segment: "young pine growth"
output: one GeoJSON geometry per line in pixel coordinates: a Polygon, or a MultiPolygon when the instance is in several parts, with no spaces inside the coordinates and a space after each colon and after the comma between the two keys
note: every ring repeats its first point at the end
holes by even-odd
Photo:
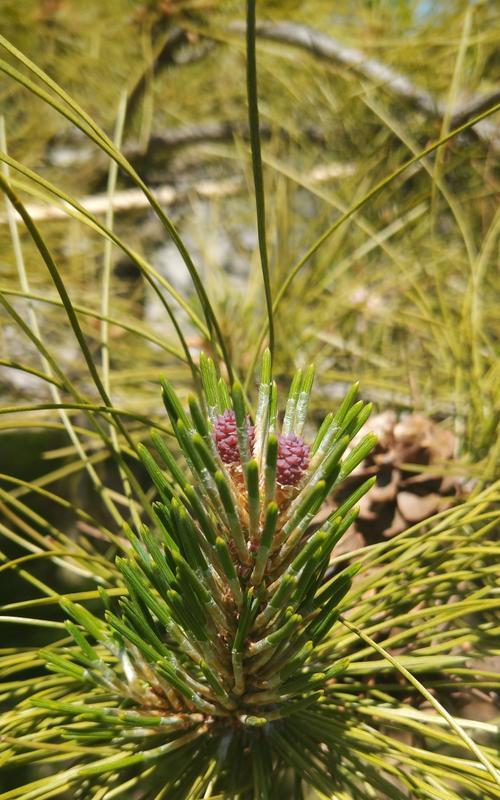
{"type": "Polygon", "coordinates": [[[327,708],[338,677],[349,665],[322,648],[358,568],[355,564],[325,583],[331,552],[356,516],[355,505],[372,484],[368,482],[311,533],[311,523],[336,484],[354,469],[376,442],[370,434],[345,458],[344,453],[367,412],[354,387],[335,415],[329,415],[313,444],[304,440],[304,429],[314,370],[298,371],[287,400],[281,433],[277,421],[276,388],[271,376],[269,352],[264,353],[255,422],[251,417],[239,384],[229,388],[218,378],[213,362],[202,357],[203,407],[192,396],[187,414],[170,384],[163,380],[163,399],[186,466],[176,462],[165,439],[152,432],[156,458],[142,445],[139,452],[160,498],[153,504],[156,526],[128,532],[129,554],[116,560],[126,590],[117,603],[103,594],[106,607],[103,620],[77,604],[64,603],[72,644],[63,651],[44,653],[50,668],[66,676],[68,697],[37,702],[47,713],[70,721],[71,736],[82,742],[120,743],[122,758],[100,762],[102,773],[148,764],[150,773],[139,797],[275,797],[276,775],[294,773],[307,783],[308,769],[302,767],[293,734],[298,725],[313,727],[313,711],[327,708]],[[71,702],[72,687],[84,684],[88,689],[85,702],[71,702]]]}

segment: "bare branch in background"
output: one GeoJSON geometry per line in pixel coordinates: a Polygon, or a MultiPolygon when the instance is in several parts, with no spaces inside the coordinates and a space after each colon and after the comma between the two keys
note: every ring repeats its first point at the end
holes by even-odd
{"type": "MultiPolygon", "coordinates": [[[[395,95],[409,102],[429,116],[440,118],[445,115],[445,105],[426,90],[417,86],[405,76],[379,61],[368,57],[360,51],[340,43],[330,36],[303,25],[290,22],[284,22],[275,24],[262,24],[257,26],[258,37],[301,48],[321,58],[343,64],[395,95]]],[[[457,127],[498,102],[500,91],[497,90],[485,96],[473,98],[461,104],[453,110],[451,117],[451,127],[457,127]]],[[[498,126],[490,120],[483,120],[475,125],[474,131],[480,139],[491,144],[496,149],[500,147],[500,134],[498,126]]],[[[244,23],[234,23],[229,30],[240,32],[244,31],[244,23]]]]}
{"type": "Polygon", "coordinates": [[[187,32],[180,28],[175,28],[171,32],[156,55],[149,69],[142,73],[130,94],[127,101],[127,112],[126,123],[129,123],[138,105],[142,98],[147,85],[149,75],[153,76],[162,68],[174,63],[176,55],[182,46],[183,46],[189,41],[187,32]]]}
{"type": "MultiPolygon", "coordinates": [[[[455,109],[450,120],[450,128],[458,127],[466,123],[468,120],[473,118],[489,108],[500,102],[500,88],[486,95],[472,98],[455,109]]],[[[498,131],[498,127],[492,124],[497,136],[499,135],[498,131]]]]}
{"type": "MultiPolygon", "coordinates": [[[[248,140],[248,124],[240,121],[225,120],[221,121],[187,125],[151,135],[145,148],[140,142],[132,141],[122,147],[123,154],[142,175],[147,174],[156,158],[165,159],[173,149],[200,144],[206,144],[232,141],[235,137],[248,140]]],[[[66,135],[64,140],[53,139],[47,155],[49,162],[56,167],[64,168],[91,161],[96,172],[100,169],[104,173],[107,168],[107,159],[101,154],[96,154],[94,148],[85,145],[85,140],[76,134],[69,139],[66,135]]],[[[325,134],[316,126],[308,125],[301,132],[311,143],[325,145],[327,140],[325,134]]],[[[289,140],[291,135],[284,129],[278,129],[262,121],[260,128],[262,139],[269,139],[274,131],[284,139],[289,140]]]]}
{"type": "MultiPolygon", "coordinates": [[[[160,186],[155,189],[156,200],[164,206],[174,206],[187,201],[194,196],[201,198],[220,198],[238,194],[246,188],[243,180],[235,177],[220,181],[204,180],[179,188],[170,184],[160,186]]],[[[112,205],[116,213],[148,209],[150,204],[142,191],[137,189],[126,189],[114,193],[112,205]]],[[[349,164],[333,163],[316,167],[305,179],[317,184],[353,174],[354,166],[349,164]]],[[[40,221],[68,219],[69,215],[64,204],[56,205],[33,203],[25,206],[33,220],[40,221]]],[[[109,197],[107,193],[98,193],[81,198],[79,202],[92,215],[104,215],[109,208],[109,197]]],[[[0,225],[8,223],[8,219],[6,214],[0,214],[0,225]]],[[[21,220],[17,214],[16,219],[21,220]]]]}
{"type": "Polygon", "coordinates": [[[127,102],[127,109],[126,124],[129,125],[144,95],[149,80],[156,77],[164,69],[173,65],[183,65],[201,60],[216,47],[215,43],[207,39],[193,43],[193,36],[185,29],[177,27],[170,32],[154,57],[151,64],[144,70],[131,90],[127,102]]]}

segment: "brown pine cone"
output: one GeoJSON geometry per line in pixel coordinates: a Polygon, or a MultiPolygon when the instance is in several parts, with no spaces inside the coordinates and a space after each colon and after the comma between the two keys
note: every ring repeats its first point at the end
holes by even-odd
{"type": "Polygon", "coordinates": [[[445,464],[453,458],[456,445],[455,435],[428,418],[415,414],[407,414],[398,419],[394,411],[388,411],[371,418],[369,426],[379,437],[377,446],[368,457],[347,480],[334,500],[338,503],[369,477],[377,475],[377,483],[360,502],[360,513],[354,529],[363,536],[364,543],[370,544],[390,537],[450,506],[461,491],[461,480],[455,476],[446,475],[445,464]]]}

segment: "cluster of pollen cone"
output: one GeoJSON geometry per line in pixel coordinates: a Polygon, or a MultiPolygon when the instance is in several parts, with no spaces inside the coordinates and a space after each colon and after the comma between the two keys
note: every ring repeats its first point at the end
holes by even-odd
{"type": "Polygon", "coordinates": [[[129,546],[116,561],[123,580],[124,593],[117,599],[102,592],[104,608],[101,616],[70,602],[63,606],[73,621],[66,623],[75,643],[64,653],[46,652],[46,658],[51,668],[92,684],[98,696],[115,698],[98,708],[115,726],[140,725],[144,735],[163,733],[172,748],[203,732],[210,735],[234,726],[262,726],[321,700],[347,664],[330,656],[327,661],[320,646],[335,624],[358,565],[351,565],[328,580],[325,576],[333,549],[356,517],[356,505],[374,481],[365,481],[319,526],[312,523],[329,494],[361,462],[375,444],[370,433],[349,450],[348,446],[366,422],[371,409],[357,398],[357,386],[353,386],[336,411],[328,414],[315,437],[306,443],[304,431],[314,369],[299,370],[293,380],[283,413],[279,412],[276,385],[272,379],[270,354],[264,353],[256,412],[252,415],[239,384],[230,387],[218,376],[214,363],[203,355],[199,364],[204,393],[189,398],[189,414],[167,381],[162,382],[163,396],[175,441],[151,431],[155,454],[141,445],[140,455],[158,493],[147,525],[127,533],[129,546]]]}

